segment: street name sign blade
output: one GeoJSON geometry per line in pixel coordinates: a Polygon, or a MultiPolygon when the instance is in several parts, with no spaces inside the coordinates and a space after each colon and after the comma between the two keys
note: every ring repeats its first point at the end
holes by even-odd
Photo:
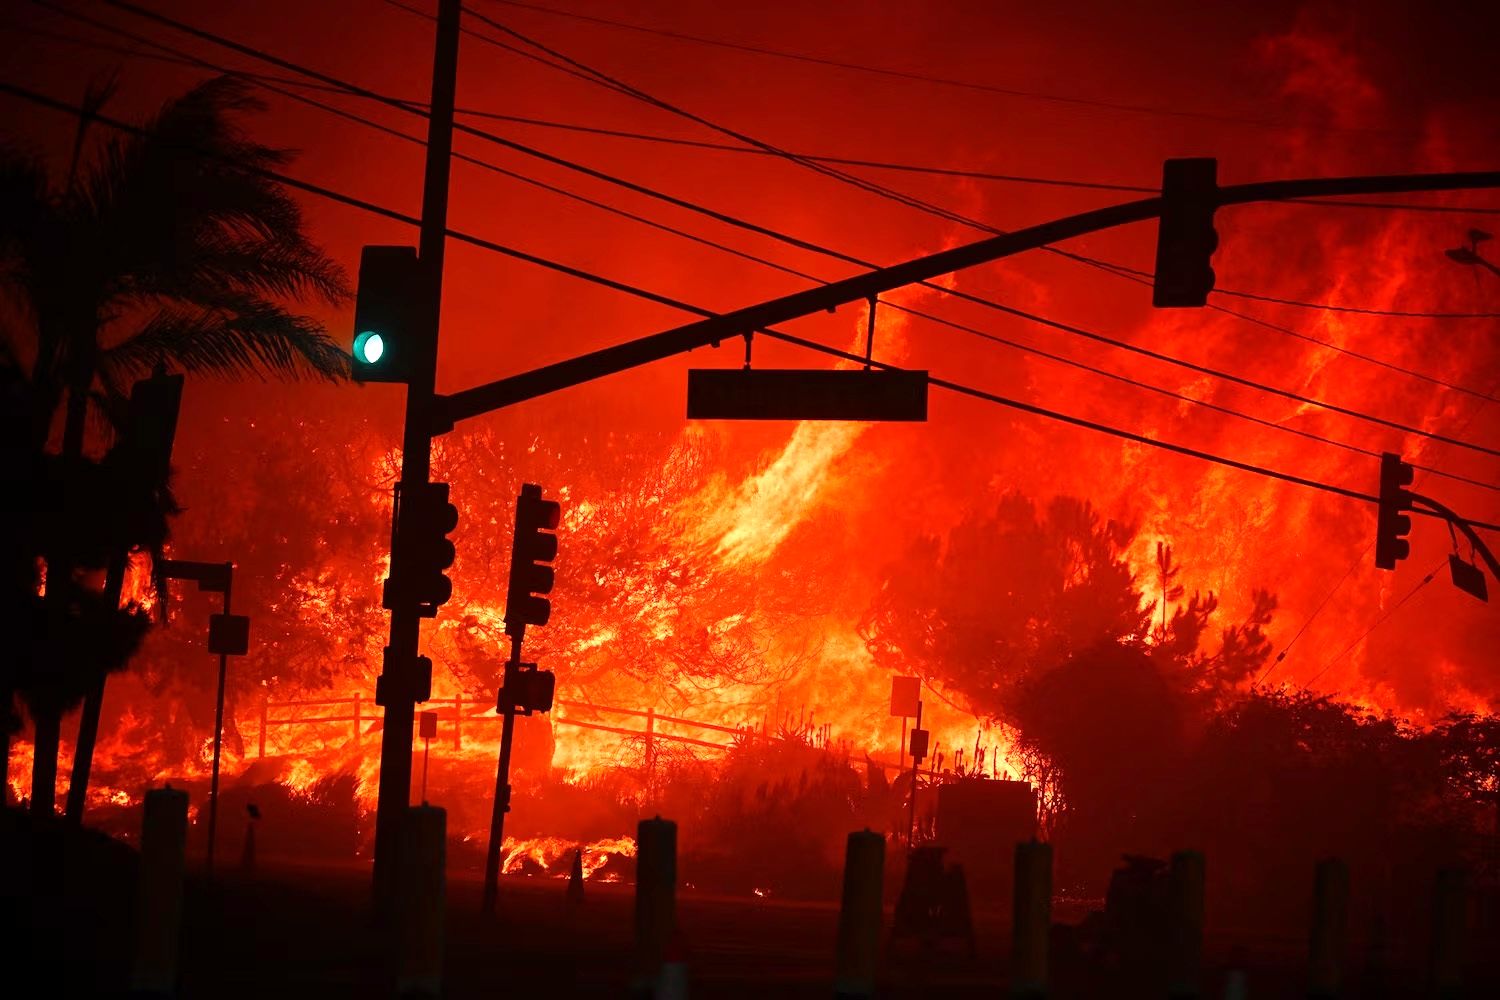
{"type": "Polygon", "coordinates": [[[232,563],[212,563],[196,561],[162,559],[157,564],[157,569],[164,578],[197,582],[200,591],[224,593],[230,585],[232,570],[232,563]]]}
{"type": "Polygon", "coordinates": [[[695,369],[688,371],[687,418],[692,419],[771,420],[895,421],[918,422],[927,420],[928,372],[911,370],[743,369],[695,369]]]}
{"type": "Polygon", "coordinates": [[[242,656],[247,654],[250,621],[248,616],[229,614],[217,614],[210,617],[209,643],[209,652],[223,655],[242,656]]]}
{"type": "Polygon", "coordinates": [[[1450,572],[1454,586],[1483,602],[1487,602],[1488,598],[1486,578],[1481,570],[1455,553],[1449,556],[1450,572]]]}

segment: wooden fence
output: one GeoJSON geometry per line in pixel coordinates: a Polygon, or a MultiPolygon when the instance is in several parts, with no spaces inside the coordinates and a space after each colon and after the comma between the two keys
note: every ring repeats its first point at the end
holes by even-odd
{"type": "MultiPolygon", "coordinates": [[[[554,724],[615,734],[627,738],[643,740],[648,770],[655,760],[657,740],[720,751],[732,750],[735,739],[780,742],[784,737],[771,735],[769,725],[736,727],[661,714],[650,708],[643,710],[555,699],[551,720],[554,724]],[[640,728],[609,724],[555,711],[569,708],[586,715],[622,717],[622,723],[635,719],[643,720],[640,728]],[[673,729],[685,729],[700,735],[686,735],[673,729]],[[700,737],[719,735],[718,741],[700,737]]],[[[356,744],[369,734],[366,725],[378,723],[381,717],[372,700],[358,694],[338,699],[287,701],[262,700],[259,713],[258,758],[265,758],[268,730],[280,726],[348,724],[356,744]],[[316,709],[313,715],[276,716],[276,710],[316,709]]],[[[452,748],[462,750],[465,731],[472,724],[490,724],[502,721],[490,703],[467,699],[460,694],[446,698],[433,698],[419,706],[418,712],[438,710],[440,719],[448,721],[452,748]]],[[[873,763],[888,769],[901,770],[910,765],[872,759],[873,763]]],[[[822,732],[826,738],[830,730],[825,726],[822,732]]]]}
{"type": "MultiPolygon", "coordinates": [[[[724,751],[731,749],[732,743],[699,738],[661,729],[662,725],[685,728],[705,734],[712,733],[748,738],[758,735],[753,726],[734,727],[659,714],[653,709],[641,710],[557,700],[553,708],[572,708],[596,715],[614,715],[645,720],[641,729],[609,725],[554,712],[550,718],[554,724],[606,732],[644,740],[648,756],[654,753],[656,740],[662,740],[724,751]]],[[[366,735],[365,725],[379,721],[380,717],[370,700],[357,694],[341,699],[286,701],[262,701],[259,714],[258,757],[265,757],[268,731],[273,727],[286,726],[348,724],[356,744],[366,735]],[[318,714],[278,717],[275,710],[322,709],[318,714]]],[[[452,745],[455,750],[462,750],[465,727],[474,723],[497,723],[502,718],[487,704],[459,696],[429,699],[418,710],[438,710],[440,719],[450,723],[452,745]]]]}

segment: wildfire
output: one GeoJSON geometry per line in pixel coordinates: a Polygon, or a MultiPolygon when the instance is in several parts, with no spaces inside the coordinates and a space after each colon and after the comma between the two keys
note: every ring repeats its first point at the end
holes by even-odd
{"type": "Polygon", "coordinates": [[[564,878],[569,877],[575,852],[580,853],[583,878],[610,882],[620,881],[619,870],[604,870],[619,858],[635,858],[637,844],[631,837],[609,838],[586,844],[555,837],[517,839],[507,837],[504,842],[502,872],[506,874],[532,874],[527,868],[535,868],[543,877],[564,878]]]}
{"type": "MultiPolygon", "coordinates": [[[[513,475],[541,481],[566,498],[554,622],[526,644],[559,672],[558,703],[550,717],[527,720],[518,741],[518,786],[607,790],[635,804],[648,802],[668,764],[715,769],[740,744],[802,743],[889,774],[911,765],[888,707],[890,668],[878,664],[855,628],[888,563],[918,536],[946,546],[953,523],[1009,494],[1085,497],[1107,517],[1140,527],[1124,556],[1144,600],[1170,612],[1196,593],[1217,595],[1223,622],[1243,620],[1259,586],[1275,590],[1280,607],[1268,631],[1277,650],[1293,647],[1271,684],[1313,684],[1373,710],[1435,716],[1448,706],[1486,712],[1495,704],[1472,653],[1486,650],[1480,625],[1437,638],[1418,614],[1335,658],[1416,581],[1378,576],[1362,555],[1369,519],[1345,501],[1159,451],[945,398],[919,439],[876,425],[803,423],[765,433],[753,455],[710,453],[712,433],[685,430],[658,452],[608,465],[632,441],[628,430],[549,443],[505,438],[492,428],[443,440],[434,467],[448,462],[462,516],[455,599],[423,633],[442,729],[431,747],[430,800],[451,805],[450,832],[463,842],[484,843],[500,732],[494,709],[499,667],[506,657],[504,581],[513,475]],[[1169,546],[1181,575],[1162,580],[1156,544],[1169,546]]],[[[241,499],[247,549],[276,538],[234,594],[275,589],[257,610],[255,654],[232,668],[223,768],[225,787],[277,785],[302,804],[316,800],[330,776],[349,775],[358,811],[374,809],[383,718],[371,695],[381,664],[390,493],[400,452],[354,437],[347,448],[324,448],[314,464],[277,466],[265,493],[241,499]],[[281,494],[308,495],[287,515],[281,494]]],[[[1366,457],[1113,386],[1076,371],[931,328],[885,306],[876,314],[875,355],[1124,428],[1364,491],[1374,467],[1366,457]]],[[[1125,340],[1436,431],[1489,441],[1476,401],[1421,381],[1415,383],[1305,340],[1279,340],[1216,312],[1140,317],[1098,286],[1110,277],[1089,275],[1035,307],[1081,323],[1091,314],[1125,340]]],[[[1434,300],[1444,262],[1400,263],[1443,231],[1412,215],[1350,216],[1302,205],[1244,210],[1241,238],[1224,240],[1221,283],[1385,309],[1434,300]],[[1318,269],[1264,261],[1290,226],[1321,263],[1318,269]]],[[[208,658],[177,632],[150,645],[130,674],[113,677],[89,806],[123,811],[161,780],[205,782],[212,751],[208,658]]],[[[1438,447],[1193,373],[1074,345],[1067,355],[1196,399],[1246,410],[1274,424],[1384,449],[1490,481],[1495,470],[1438,447]]],[[[1481,331],[1328,312],[1296,318],[1306,335],[1471,386],[1481,331]]],[[[931,683],[922,710],[933,750],[923,769],[1020,775],[1016,733],[931,683]]],[[[614,879],[634,840],[578,834],[507,838],[504,871],[562,878],[581,849],[584,878],[614,879]]],[[[942,281],[1031,306],[1048,285],[1009,265],[942,281]]],[[[1364,107],[1375,98],[1346,60],[1331,62],[1336,92],[1364,107]]],[[[32,745],[13,744],[7,784],[13,800],[29,795],[32,745]]],[[[148,559],[132,559],[123,600],[152,607],[148,559]]],[[[864,353],[865,316],[845,316],[841,337],[848,351],[864,353]]],[[[1317,149],[1276,150],[1311,173],[1327,172],[1317,149]]],[[[896,298],[959,317],[936,293],[909,291],[896,298]]],[[[1304,79],[1306,47],[1292,46],[1304,97],[1333,101],[1304,79]]],[[[1464,510],[1492,519],[1493,502],[1468,490],[1464,510]]],[[[1027,328],[1024,336],[1052,351],[1061,341],[1027,328]]]]}

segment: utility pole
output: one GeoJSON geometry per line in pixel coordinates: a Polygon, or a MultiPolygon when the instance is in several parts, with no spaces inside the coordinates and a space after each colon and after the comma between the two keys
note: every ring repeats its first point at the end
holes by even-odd
{"type": "MultiPolygon", "coordinates": [[[[440,0],[434,53],[429,124],[418,254],[419,294],[412,313],[423,335],[415,339],[425,347],[413,360],[406,401],[401,473],[398,490],[409,495],[421,492],[429,482],[433,399],[446,231],[461,4],[460,0],[440,0]]],[[[410,802],[415,703],[427,697],[417,689],[421,610],[411,595],[393,587],[389,644],[384,651],[383,670],[377,689],[377,702],[384,710],[374,858],[374,891],[377,910],[389,914],[394,895],[402,821],[410,802]]],[[[392,556],[391,578],[399,578],[405,568],[403,546],[394,546],[392,556]]],[[[398,502],[394,514],[398,537],[406,507],[398,502]]]]}

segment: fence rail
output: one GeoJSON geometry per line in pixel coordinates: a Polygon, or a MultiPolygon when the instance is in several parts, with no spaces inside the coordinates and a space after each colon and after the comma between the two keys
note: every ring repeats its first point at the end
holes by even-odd
{"type": "MultiPolygon", "coordinates": [[[[657,740],[727,752],[734,744],[661,730],[662,725],[682,727],[708,734],[723,733],[740,738],[777,742],[783,738],[771,735],[765,723],[759,730],[749,724],[738,727],[659,714],[652,707],[644,710],[559,699],[554,701],[554,707],[601,715],[614,715],[643,719],[645,728],[637,729],[553,713],[553,724],[609,733],[643,741],[648,770],[653,766],[657,740]]],[[[259,714],[258,757],[265,758],[268,730],[282,726],[349,724],[356,743],[382,722],[378,715],[366,709],[367,699],[357,694],[343,699],[314,699],[303,701],[261,701],[259,714]],[[272,709],[336,708],[350,705],[349,714],[278,717],[272,715],[272,709]]],[[[503,718],[487,703],[460,696],[429,699],[424,705],[452,723],[452,745],[455,750],[462,750],[466,724],[499,722],[503,718]]],[[[905,766],[871,758],[871,762],[884,768],[900,770],[905,766]]]]}
{"type": "MultiPolygon", "coordinates": [[[[613,714],[645,719],[645,729],[610,726],[567,715],[553,715],[554,724],[607,732],[645,740],[648,756],[653,753],[656,739],[725,751],[732,749],[732,745],[659,730],[658,725],[665,724],[749,737],[755,734],[754,726],[735,727],[657,714],[654,709],[641,710],[556,699],[554,707],[578,709],[599,714],[613,714]]],[[[353,739],[357,742],[366,734],[365,723],[379,724],[379,716],[362,711],[365,700],[360,694],[341,699],[314,699],[303,701],[262,701],[259,714],[258,757],[265,758],[268,731],[273,727],[324,724],[351,724],[353,739]],[[350,714],[277,717],[272,716],[272,709],[326,708],[351,705],[350,714]]],[[[424,705],[438,709],[440,717],[452,721],[453,749],[462,750],[464,724],[468,722],[499,722],[502,717],[493,709],[459,696],[429,699],[424,705]],[[466,712],[465,704],[477,706],[466,712]]]]}

